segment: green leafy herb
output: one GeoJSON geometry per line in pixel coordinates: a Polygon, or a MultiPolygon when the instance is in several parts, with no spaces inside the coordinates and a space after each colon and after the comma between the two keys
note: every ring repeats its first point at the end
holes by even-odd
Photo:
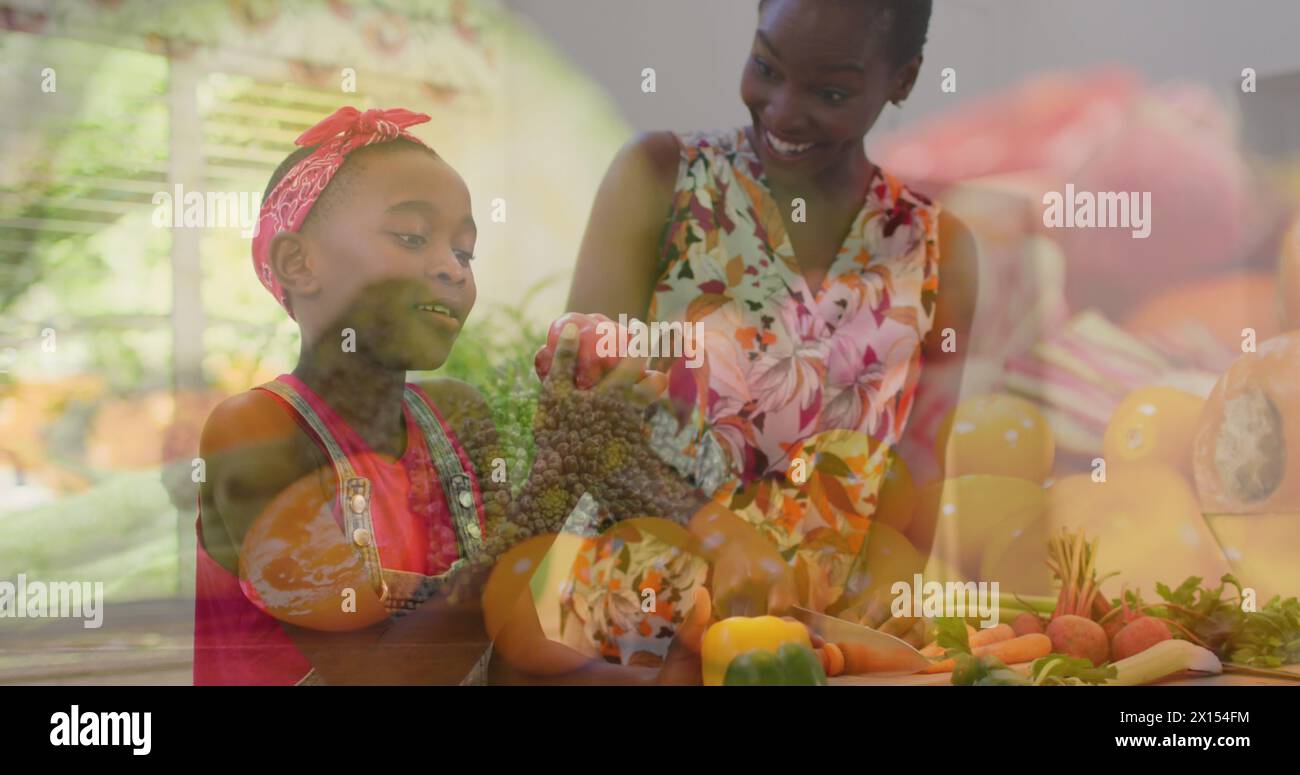
{"type": "Polygon", "coordinates": [[[1117,669],[1109,663],[1094,667],[1089,660],[1058,653],[1053,653],[1036,660],[1031,664],[1030,675],[1033,685],[1104,685],[1109,679],[1117,677],[1117,669]]]}
{"type": "Polygon", "coordinates": [[[937,632],[936,637],[937,645],[945,650],[945,658],[952,658],[959,654],[970,655],[971,651],[965,619],[953,617],[937,618],[936,623],[937,632]]]}
{"type": "Polygon", "coordinates": [[[958,652],[954,658],[955,664],[951,679],[952,685],[986,686],[1003,685],[1030,685],[1029,679],[1008,667],[998,659],[990,655],[975,657],[969,654],[958,652]]]}
{"type": "Polygon", "coordinates": [[[1225,574],[1216,588],[1201,587],[1201,577],[1190,577],[1174,589],[1159,583],[1155,589],[1166,605],[1153,608],[1151,612],[1171,622],[1178,631],[1210,649],[1227,662],[1257,667],[1273,668],[1300,662],[1300,600],[1275,596],[1258,610],[1245,610],[1253,601],[1233,574],[1225,574]]]}

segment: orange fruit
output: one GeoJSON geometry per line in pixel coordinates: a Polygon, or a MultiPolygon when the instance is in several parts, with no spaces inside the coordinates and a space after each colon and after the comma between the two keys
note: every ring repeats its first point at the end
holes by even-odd
{"type": "Polygon", "coordinates": [[[942,559],[954,570],[968,578],[977,578],[985,555],[999,537],[1025,530],[1043,517],[1046,503],[1043,486],[1019,477],[980,475],[969,475],[931,483],[920,490],[914,518],[908,536],[916,547],[942,559]]]}
{"type": "MultiPolygon", "coordinates": [[[[1300,588],[1300,565],[1295,561],[1300,548],[1300,512],[1238,515],[1211,515],[1206,517],[1211,529],[1219,540],[1226,558],[1242,585],[1255,590],[1259,607],[1275,595],[1286,597],[1294,596],[1300,588]]],[[[1216,585],[1218,578],[1207,578],[1204,583],[1216,585]]]]}
{"type": "Polygon", "coordinates": [[[1091,474],[1078,474],[1059,480],[1046,489],[1050,530],[1084,528],[1089,539],[1099,539],[1096,567],[1099,575],[1117,570],[1120,574],[1102,583],[1107,595],[1117,596],[1123,584],[1140,589],[1151,600],[1157,581],[1173,586],[1192,574],[1212,582],[1230,569],[1201,513],[1196,497],[1184,476],[1169,464],[1141,462],[1117,467],[1107,466],[1105,481],[1094,481],[1091,474]]]}
{"type": "Polygon", "coordinates": [[[1176,343],[1194,341],[1205,334],[1229,351],[1241,349],[1242,328],[1254,328],[1258,342],[1278,334],[1278,284],[1273,273],[1238,271],[1179,285],[1151,296],[1126,317],[1122,327],[1133,335],[1176,343]]]}
{"type": "Polygon", "coordinates": [[[1001,393],[994,393],[965,399],[958,404],[943,421],[937,437],[938,458],[945,464],[944,474],[948,479],[973,474],[1017,477],[1040,483],[1045,480],[1052,469],[1055,451],[1055,443],[1051,428],[1041,411],[1029,400],[1001,393]]]}
{"type": "Polygon", "coordinates": [[[1300,328],[1300,216],[1296,216],[1283,238],[1277,276],[1277,290],[1282,325],[1286,330],[1300,328]]]}
{"type": "Polygon", "coordinates": [[[327,631],[346,631],[367,627],[388,617],[366,571],[360,554],[344,536],[332,514],[332,493],[322,492],[318,473],[302,478],[276,496],[245,533],[240,555],[240,576],[252,590],[250,597],[263,611],[280,620],[309,629],[327,631]]]}
{"type": "Polygon", "coordinates": [[[503,629],[532,609],[532,594],[531,585],[534,575],[556,539],[555,534],[531,537],[517,544],[501,555],[490,574],[482,595],[482,607],[488,636],[495,639],[501,637],[503,629]]]}
{"type": "Polygon", "coordinates": [[[872,517],[874,523],[887,525],[900,532],[906,532],[911,523],[915,502],[917,489],[909,468],[901,457],[895,452],[891,451],[878,493],[876,507],[872,517]]]}
{"type": "Polygon", "coordinates": [[[1113,413],[1103,439],[1103,453],[1108,465],[1145,461],[1164,463],[1190,474],[1193,448],[1197,426],[1206,402],[1203,398],[1172,387],[1152,386],[1139,388],[1126,396],[1113,413]]]}
{"type": "Polygon", "coordinates": [[[887,524],[878,521],[872,523],[846,584],[845,594],[853,607],[861,607],[874,600],[887,608],[892,595],[891,590],[895,582],[904,581],[911,585],[914,574],[922,573],[926,565],[926,560],[903,534],[887,524]]]}

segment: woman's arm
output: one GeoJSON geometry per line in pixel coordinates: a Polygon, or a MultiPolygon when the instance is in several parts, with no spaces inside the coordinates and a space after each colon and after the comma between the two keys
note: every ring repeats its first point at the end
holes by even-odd
{"type": "Polygon", "coordinates": [[[679,143],[671,132],[641,133],[622,148],[611,164],[597,192],[581,245],[567,304],[568,311],[603,313],[615,321],[620,313],[643,319],[648,310],[660,259],[659,244],[671,207],[680,156],[679,143]]]}
{"type": "MultiPolygon", "coordinates": [[[[940,213],[939,230],[939,287],[934,324],[923,343],[923,355],[927,364],[963,363],[969,349],[969,341],[978,293],[978,264],[975,244],[972,234],[958,219],[944,211],[940,213]],[[942,347],[945,331],[950,329],[955,333],[955,346],[949,353],[942,347]]],[[[926,385],[927,372],[923,370],[920,385],[926,385]]]]}

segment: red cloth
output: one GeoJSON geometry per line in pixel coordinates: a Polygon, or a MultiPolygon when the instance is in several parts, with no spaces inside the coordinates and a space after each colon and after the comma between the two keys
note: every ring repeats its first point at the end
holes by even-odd
{"type": "MultiPolygon", "coordinates": [[[[444,573],[460,555],[451,514],[421,431],[409,411],[404,408],[407,428],[407,449],[397,461],[382,459],[313,391],[291,374],[277,378],[291,385],[309,402],[349,459],[357,474],[370,479],[373,532],[383,568],[433,575],[444,573]]],[[[292,685],[312,668],[277,621],[258,607],[256,590],[207,555],[200,530],[197,549],[194,660],[194,685],[292,685]]],[[[476,503],[481,504],[481,492],[466,454],[428,396],[416,388],[421,398],[430,406],[461,460],[462,467],[470,475],[476,503]]],[[[301,423],[295,412],[280,397],[268,393],[301,423]]],[[[335,520],[343,527],[338,500],[334,504],[335,520]]],[[[480,530],[485,530],[483,511],[479,509],[480,530]]]]}
{"type": "Polygon", "coordinates": [[[282,231],[295,232],[300,229],[315,202],[351,152],[367,145],[391,141],[399,137],[423,145],[422,141],[405,131],[406,127],[429,121],[428,115],[401,109],[373,109],[362,112],[347,105],[300,135],[294,142],[300,146],[320,145],[317,149],[300,161],[281,179],[261,206],[259,219],[252,243],[254,269],[263,284],[293,318],[293,313],[285,293],[269,264],[269,248],[274,237],[282,231]]]}

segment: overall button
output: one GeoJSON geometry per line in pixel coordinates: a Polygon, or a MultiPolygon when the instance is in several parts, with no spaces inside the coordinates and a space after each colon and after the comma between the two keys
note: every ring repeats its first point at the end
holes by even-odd
{"type": "Polygon", "coordinates": [[[371,545],[372,541],[372,536],[369,530],[362,528],[358,528],[353,531],[353,540],[355,544],[361,547],[367,547],[371,545]]]}
{"type": "Polygon", "coordinates": [[[353,495],[350,501],[350,506],[352,511],[359,514],[365,511],[367,503],[366,497],[363,495],[358,493],[353,495]]]}
{"type": "Polygon", "coordinates": [[[463,490],[458,494],[458,499],[461,506],[465,508],[470,508],[473,504],[473,494],[469,491],[463,490]]]}
{"type": "Polygon", "coordinates": [[[481,531],[477,520],[472,520],[467,526],[467,532],[473,539],[477,540],[481,538],[481,531]]]}

